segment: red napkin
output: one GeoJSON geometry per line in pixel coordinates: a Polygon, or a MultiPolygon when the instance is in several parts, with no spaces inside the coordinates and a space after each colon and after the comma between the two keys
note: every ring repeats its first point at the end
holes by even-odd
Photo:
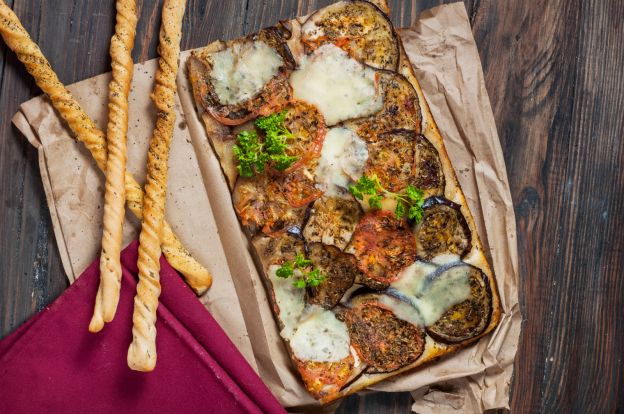
{"type": "Polygon", "coordinates": [[[0,342],[0,413],[31,413],[35,412],[144,413],[286,413],[216,322],[165,260],[161,259],[162,296],[158,310],[157,335],[158,362],[154,371],[148,374],[131,371],[126,364],[127,349],[131,341],[132,311],[136,282],[137,242],[122,252],[123,277],[120,301],[115,319],[97,335],[87,331],[98,284],[98,261],[94,262],[66,292],[51,305],[0,342]]]}

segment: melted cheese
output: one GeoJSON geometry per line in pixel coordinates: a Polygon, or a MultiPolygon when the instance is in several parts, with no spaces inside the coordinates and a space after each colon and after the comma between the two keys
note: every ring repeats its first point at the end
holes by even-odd
{"type": "Polygon", "coordinates": [[[341,189],[346,189],[351,180],[357,180],[363,173],[365,163],[368,158],[368,154],[366,143],[355,134],[352,130],[342,127],[336,127],[329,130],[324,141],[320,160],[316,171],[317,179],[325,188],[327,195],[339,195],[342,193],[341,189]]]}
{"type": "Polygon", "coordinates": [[[290,341],[291,348],[296,357],[305,361],[328,362],[338,362],[349,356],[350,352],[350,341],[346,325],[335,317],[334,313],[316,305],[312,305],[307,308],[297,329],[290,341]]]}
{"type": "Polygon", "coordinates": [[[278,73],[279,67],[283,65],[283,59],[275,50],[263,42],[259,41],[236,43],[224,50],[212,55],[212,70],[210,74],[212,84],[221,103],[227,105],[238,104],[251,98],[257,93],[278,73]]]}
{"type": "Polygon", "coordinates": [[[280,334],[283,338],[287,339],[291,338],[297,326],[298,321],[304,310],[305,304],[304,295],[305,297],[305,290],[293,286],[292,279],[288,278],[281,278],[276,276],[276,271],[281,266],[273,265],[268,268],[268,274],[272,284],[276,303],[279,310],[279,318],[283,325],[283,328],[280,334]]]}
{"type": "Polygon", "coordinates": [[[470,298],[471,294],[469,277],[470,271],[469,267],[460,265],[447,268],[440,275],[432,276],[436,269],[435,265],[420,262],[416,262],[401,272],[401,277],[391,284],[391,288],[406,298],[419,313],[425,326],[429,326],[435,323],[451,307],[470,298]]]}
{"type": "Polygon", "coordinates": [[[431,262],[438,265],[447,265],[452,263],[456,263],[460,262],[460,256],[455,254],[449,253],[444,253],[446,254],[441,254],[431,259],[431,262]]]}
{"type": "Polygon", "coordinates": [[[420,296],[425,289],[427,280],[427,276],[435,272],[437,266],[426,262],[416,261],[414,263],[402,270],[397,280],[391,284],[391,287],[403,294],[409,297],[416,296],[420,296]]]}
{"type": "Polygon", "coordinates": [[[379,302],[391,311],[398,318],[416,326],[423,326],[424,322],[423,316],[420,314],[419,309],[412,306],[411,305],[391,296],[384,295],[380,295],[379,302]]]}
{"type": "Polygon", "coordinates": [[[293,88],[295,98],[303,100],[315,105],[325,117],[327,125],[331,126],[345,120],[372,115],[383,108],[383,98],[379,92],[375,80],[375,71],[363,65],[350,57],[348,53],[332,44],[327,44],[315,50],[313,54],[303,58],[299,69],[290,76],[290,83],[293,88]]]}

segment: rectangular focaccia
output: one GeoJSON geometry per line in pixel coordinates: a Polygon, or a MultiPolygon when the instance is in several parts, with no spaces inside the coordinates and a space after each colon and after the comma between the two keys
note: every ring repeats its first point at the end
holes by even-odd
{"type": "Polygon", "coordinates": [[[233,207],[248,237],[284,342],[308,391],[323,404],[466,347],[493,330],[500,320],[501,308],[494,276],[484,254],[476,228],[437,127],[399,39],[389,19],[386,1],[351,0],[335,3],[316,12],[236,40],[215,42],[194,52],[187,67],[197,109],[232,192],[233,207]]]}

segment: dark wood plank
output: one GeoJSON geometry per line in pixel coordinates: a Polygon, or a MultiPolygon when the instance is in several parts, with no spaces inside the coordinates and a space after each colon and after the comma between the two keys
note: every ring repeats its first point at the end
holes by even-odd
{"type": "MultiPolygon", "coordinates": [[[[619,170],[624,161],[624,80],[621,74],[624,66],[624,8],[619,0],[593,1],[539,0],[528,5],[523,1],[467,0],[466,4],[479,50],[506,160],[517,217],[521,281],[521,303],[525,318],[512,395],[513,412],[622,412],[624,405],[622,310],[624,306],[623,268],[624,264],[624,220],[620,212],[624,206],[624,174],[619,170]]],[[[66,286],[51,229],[34,151],[10,124],[10,118],[21,102],[40,93],[11,53],[2,45],[0,54],[0,178],[2,197],[0,230],[0,337],[57,297],[66,286]]],[[[75,0],[13,0],[16,11],[49,58],[62,80],[69,83],[109,70],[108,46],[114,19],[113,0],[86,2],[75,0]]],[[[183,47],[198,47],[218,38],[232,38],[295,15],[309,12],[331,0],[242,0],[229,2],[189,0],[183,47]]],[[[409,412],[410,395],[371,394],[348,399],[340,406],[339,413],[409,412]]],[[[141,1],[141,21],[134,54],[137,61],[155,57],[160,11],[159,0],[141,1]]],[[[419,11],[451,0],[394,1],[393,23],[407,26],[419,11]]]]}
{"type": "MultiPolygon", "coordinates": [[[[38,93],[33,81],[24,75],[23,70],[13,53],[7,53],[4,44],[1,65],[3,69],[0,85],[0,136],[2,140],[0,147],[0,191],[2,195],[2,213],[0,217],[0,252],[0,316],[0,335],[4,335],[35,313],[40,310],[63,291],[67,283],[63,278],[56,244],[51,236],[51,224],[39,173],[36,152],[24,139],[10,123],[10,118],[21,102],[38,93]]],[[[40,12],[15,2],[14,7],[20,15],[30,15],[33,22],[31,31],[34,38],[39,38],[40,32],[35,16],[40,16],[40,12]]]]}
{"type": "Polygon", "coordinates": [[[621,73],[624,41],[624,9],[618,1],[592,2],[550,1],[533,2],[530,8],[520,2],[479,1],[472,11],[475,36],[479,46],[489,91],[505,155],[517,217],[521,283],[521,303],[525,319],[524,331],[517,360],[512,405],[516,412],[620,412],[624,408],[622,388],[622,318],[616,316],[624,303],[621,268],[624,264],[623,221],[619,213],[624,205],[624,177],[619,167],[623,161],[622,134],[623,130],[624,86],[621,73]]]}

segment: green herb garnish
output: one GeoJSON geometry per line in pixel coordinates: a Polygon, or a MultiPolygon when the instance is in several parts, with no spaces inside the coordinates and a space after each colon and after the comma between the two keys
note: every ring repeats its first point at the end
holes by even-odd
{"type": "Polygon", "coordinates": [[[424,195],[423,191],[412,186],[408,185],[404,193],[396,193],[389,191],[382,186],[378,177],[375,175],[368,177],[364,175],[353,185],[349,185],[349,190],[358,200],[363,200],[365,195],[369,196],[368,201],[370,209],[381,209],[381,203],[384,198],[392,198],[396,200],[397,204],[395,210],[395,215],[397,219],[402,219],[407,215],[408,219],[413,220],[417,223],[421,220],[423,212],[424,195]]]}
{"type": "Polygon", "coordinates": [[[262,173],[269,163],[276,169],[282,171],[288,169],[299,158],[287,155],[285,151],[288,146],[288,140],[293,139],[294,135],[285,127],[284,122],[287,111],[282,112],[263,117],[256,118],[255,125],[264,135],[264,141],[261,143],[258,135],[255,131],[241,131],[237,136],[237,143],[233,146],[233,151],[238,163],[237,168],[241,176],[246,177],[251,177],[256,173],[262,173]]]}
{"type": "Polygon", "coordinates": [[[241,131],[237,136],[237,144],[233,146],[233,151],[238,161],[237,169],[242,177],[252,177],[256,171],[259,172],[263,172],[269,156],[263,152],[263,145],[259,141],[258,134],[254,131],[241,131]]]}
{"type": "Polygon", "coordinates": [[[321,274],[319,269],[315,268],[307,272],[306,269],[312,266],[312,261],[308,259],[307,260],[303,254],[298,253],[293,262],[285,262],[281,267],[276,270],[276,276],[282,278],[288,278],[295,275],[295,270],[298,270],[301,275],[293,280],[293,285],[298,288],[305,288],[306,286],[315,287],[319,286],[325,279],[325,276],[321,274]]]}

